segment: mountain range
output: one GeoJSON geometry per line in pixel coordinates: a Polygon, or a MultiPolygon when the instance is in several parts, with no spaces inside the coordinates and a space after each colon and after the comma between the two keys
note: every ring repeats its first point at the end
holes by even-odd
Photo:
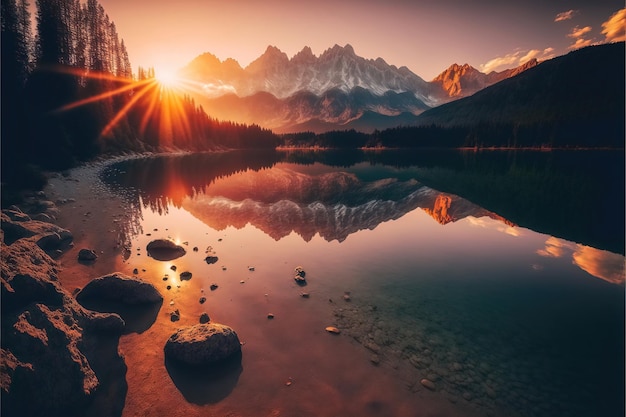
{"type": "Polygon", "coordinates": [[[316,132],[353,128],[364,131],[414,123],[418,114],[442,104],[468,96],[484,88],[521,73],[539,64],[534,59],[519,67],[504,71],[485,74],[468,65],[452,65],[431,81],[426,81],[403,66],[399,68],[386,63],[383,58],[366,59],[357,55],[350,44],[343,46],[335,45],[316,57],[308,46],[291,58],[274,46],[269,46],[261,56],[243,68],[233,59],[220,60],[210,53],[200,55],[179,71],[179,77],[200,86],[200,92],[194,97],[211,117],[243,123],[256,124],[283,133],[307,130],[316,132]]]}

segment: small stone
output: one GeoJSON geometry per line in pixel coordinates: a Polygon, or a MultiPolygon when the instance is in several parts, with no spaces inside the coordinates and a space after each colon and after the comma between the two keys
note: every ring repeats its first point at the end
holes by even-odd
{"type": "Polygon", "coordinates": [[[270,313],[268,313],[267,316],[268,319],[272,319],[274,318],[274,314],[270,313]]]}
{"type": "Polygon", "coordinates": [[[177,269],[178,268],[174,265],[173,264],[170,268],[172,271],[176,271],[177,269]]]}
{"type": "Polygon", "coordinates": [[[214,264],[218,262],[219,258],[216,256],[208,256],[205,258],[205,262],[210,265],[210,264],[214,264]]]}
{"type": "Polygon", "coordinates": [[[251,271],[255,271],[255,267],[251,266],[248,266],[248,270],[251,271]]]}
{"type": "Polygon", "coordinates": [[[168,276],[164,276],[162,279],[163,281],[167,281],[168,280],[168,276]]]}
{"type": "Polygon", "coordinates": [[[246,282],[244,280],[240,280],[240,284],[244,284],[246,282]]]}
{"type": "Polygon", "coordinates": [[[180,320],[180,313],[178,309],[173,312],[170,313],[170,318],[172,322],[175,322],[180,320]]]}
{"type": "Polygon", "coordinates": [[[192,277],[192,273],[187,271],[180,273],[180,279],[183,280],[190,280],[192,277]]]}
{"type": "Polygon", "coordinates": [[[133,274],[137,275],[139,272],[137,268],[133,269],[133,274]]]}
{"type": "Polygon", "coordinates": [[[195,252],[198,252],[199,248],[198,250],[198,247],[193,247],[193,249],[191,249],[195,252]]]}
{"type": "Polygon", "coordinates": [[[172,301],[174,300],[170,301],[169,305],[171,306],[174,305],[174,301],[172,301]]]}
{"type": "Polygon", "coordinates": [[[293,381],[291,377],[285,382],[285,386],[291,386],[293,382],[293,381]]]}
{"type": "Polygon", "coordinates": [[[344,294],[343,296],[343,300],[348,302],[351,301],[351,296],[348,294],[344,294]]]}
{"type": "Polygon", "coordinates": [[[171,289],[171,285],[167,285],[166,289],[169,290],[171,289]]]}
{"type": "Polygon", "coordinates": [[[206,301],[206,297],[200,297],[199,302],[200,304],[204,304],[206,301]]]}
{"type": "Polygon", "coordinates": [[[210,319],[209,315],[205,312],[203,313],[202,313],[199,319],[199,322],[202,324],[208,323],[210,320],[210,319]]]}
{"type": "Polygon", "coordinates": [[[210,285],[210,290],[213,291],[217,289],[218,287],[218,285],[214,283],[210,285]]]}
{"type": "Polygon", "coordinates": [[[95,251],[94,250],[86,249],[81,249],[79,252],[78,256],[78,260],[81,261],[95,261],[98,257],[95,251]]]}
{"type": "Polygon", "coordinates": [[[375,365],[379,365],[380,361],[380,357],[377,355],[372,355],[370,358],[370,362],[375,365]]]}
{"type": "Polygon", "coordinates": [[[305,292],[301,292],[303,293],[300,293],[300,296],[303,298],[309,298],[310,296],[310,294],[305,292]]]}
{"type": "Polygon", "coordinates": [[[340,334],[341,332],[337,327],[331,326],[329,326],[325,328],[326,331],[333,334],[340,334]]]}
{"type": "Polygon", "coordinates": [[[434,382],[433,382],[430,380],[425,378],[420,381],[420,382],[423,386],[430,390],[434,391],[436,388],[434,382]]]}

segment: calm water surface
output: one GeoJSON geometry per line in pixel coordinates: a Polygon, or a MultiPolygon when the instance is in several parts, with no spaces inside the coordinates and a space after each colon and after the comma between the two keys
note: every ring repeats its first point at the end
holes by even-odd
{"type": "MultiPolygon", "coordinates": [[[[623,153],[457,153],[383,154],[327,153],[184,155],[126,160],[110,166],[101,174],[106,185],[128,203],[133,216],[124,226],[127,244],[126,262],[138,266],[147,243],[157,237],[170,237],[187,246],[187,256],[171,262],[149,261],[162,272],[155,284],[171,286],[162,309],[177,308],[197,314],[208,309],[212,318],[228,325],[246,319],[267,322],[266,313],[274,313],[273,327],[306,326],[298,315],[323,319],[360,345],[378,366],[387,366],[404,381],[409,396],[424,390],[419,381],[424,378],[434,381],[436,396],[484,415],[531,416],[622,416],[624,412],[624,358],[623,153]],[[292,278],[296,265],[306,269],[307,286],[298,286],[292,278]],[[179,281],[181,267],[195,273],[190,281],[179,281]],[[196,302],[199,294],[208,294],[209,302],[203,307],[196,302]],[[203,259],[209,254],[220,259],[209,266],[203,259]],[[219,285],[215,292],[208,290],[212,282],[219,285]]],[[[265,349],[325,348],[316,342],[323,328],[298,333],[298,340],[282,339],[279,347],[243,323],[236,327],[243,339],[265,345],[265,349]]],[[[246,381],[246,370],[255,369],[249,362],[220,397],[209,400],[177,383],[188,401],[201,404],[220,401],[246,381]]],[[[255,355],[244,348],[244,362],[255,355]]]]}

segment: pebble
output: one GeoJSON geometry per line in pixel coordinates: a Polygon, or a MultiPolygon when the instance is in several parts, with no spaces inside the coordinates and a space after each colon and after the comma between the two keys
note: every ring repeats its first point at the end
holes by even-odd
{"type": "Polygon", "coordinates": [[[420,382],[423,386],[430,390],[434,391],[436,388],[434,382],[433,382],[430,380],[425,378],[420,381],[420,382]]]}
{"type": "Polygon", "coordinates": [[[133,274],[137,275],[139,272],[137,268],[133,269],[133,274]]]}
{"type": "Polygon", "coordinates": [[[210,319],[209,315],[205,312],[203,313],[202,313],[199,319],[199,322],[202,324],[208,323],[210,320],[210,319]]]}
{"type": "Polygon", "coordinates": [[[187,271],[180,273],[180,279],[183,280],[190,280],[192,277],[192,273],[187,271]]]}
{"type": "Polygon", "coordinates": [[[218,287],[218,285],[214,283],[210,285],[210,290],[213,291],[217,289],[218,287]]]}
{"type": "Polygon", "coordinates": [[[331,326],[329,326],[325,328],[326,331],[333,334],[340,334],[341,332],[337,327],[331,326]]]}
{"type": "Polygon", "coordinates": [[[204,304],[206,301],[206,297],[202,297],[199,299],[199,303],[201,304],[204,304]]]}
{"type": "Polygon", "coordinates": [[[270,313],[268,313],[267,316],[268,319],[272,319],[274,318],[274,314],[270,313]]]}
{"type": "Polygon", "coordinates": [[[300,293],[300,296],[303,298],[309,298],[310,296],[310,294],[305,292],[301,292],[303,293],[300,293]]]}
{"type": "Polygon", "coordinates": [[[170,314],[170,318],[172,322],[174,322],[180,320],[180,313],[178,309],[171,313],[170,314]]]}
{"type": "Polygon", "coordinates": [[[167,285],[166,289],[169,290],[171,289],[171,285],[167,285]]]}
{"type": "Polygon", "coordinates": [[[255,267],[251,266],[248,266],[248,270],[251,271],[255,271],[255,267]]]}
{"type": "Polygon", "coordinates": [[[172,271],[176,271],[177,269],[178,268],[174,265],[173,264],[170,268],[172,271]]]}
{"type": "Polygon", "coordinates": [[[380,361],[380,357],[377,355],[372,355],[370,358],[370,362],[375,365],[379,365],[380,361]]]}
{"type": "Polygon", "coordinates": [[[174,301],[172,301],[174,300],[170,301],[169,305],[171,306],[174,305],[174,301]]]}

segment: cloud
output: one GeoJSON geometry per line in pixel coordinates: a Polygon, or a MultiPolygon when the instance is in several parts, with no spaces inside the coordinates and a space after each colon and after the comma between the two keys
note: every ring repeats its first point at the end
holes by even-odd
{"type": "Polygon", "coordinates": [[[590,274],[611,283],[617,284],[621,284],[626,281],[625,264],[625,260],[624,256],[586,246],[579,245],[578,249],[573,255],[574,264],[575,264],[590,274]]]}
{"type": "Polygon", "coordinates": [[[570,47],[569,45],[569,49],[579,49],[583,47],[589,46],[593,44],[593,40],[585,39],[585,35],[586,35],[592,31],[592,27],[587,26],[580,28],[577,26],[572,29],[572,30],[567,36],[576,40],[570,47]]]}
{"type": "Polygon", "coordinates": [[[569,46],[569,49],[573,49],[573,50],[582,48],[593,44],[593,41],[591,40],[581,38],[576,40],[575,43],[569,46]]]}
{"type": "MultiPolygon", "coordinates": [[[[536,251],[538,255],[548,258],[569,258],[571,255],[573,264],[593,276],[615,284],[623,284],[626,280],[626,258],[622,255],[570,242],[554,237],[549,237],[545,243],[545,247],[536,251]]],[[[533,268],[537,269],[534,264],[533,268]]]]}
{"type": "Polygon", "coordinates": [[[588,26],[582,28],[576,27],[572,30],[570,34],[568,34],[568,37],[573,38],[580,38],[584,36],[586,34],[592,31],[592,27],[588,26]]]}
{"type": "Polygon", "coordinates": [[[554,237],[551,237],[546,240],[544,249],[540,249],[536,251],[537,254],[544,257],[549,257],[558,258],[562,257],[567,254],[567,252],[575,249],[575,245],[570,242],[565,241],[554,237]]]}
{"type": "Polygon", "coordinates": [[[569,20],[579,11],[576,10],[567,10],[569,11],[558,13],[556,16],[554,22],[557,22],[569,20]]]}
{"type": "Polygon", "coordinates": [[[617,42],[626,40],[626,8],[618,11],[611,16],[608,21],[602,23],[602,29],[601,33],[605,35],[606,42],[617,42]]]}
{"type": "Polygon", "coordinates": [[[534,58],[540,61],[553,58],[554,56],[554,48],[549,47],[542,50],[538,49],[534,49],[525,51],[519,51],[498,57],[492,59],[486,63],[479,66],[481,71],[484,73],[488,73],[492,71],[496,71],[519,66],[529,61],[534,58]]]}
{"type": "Polygon", "coordinates": [[[520,228],[510,225],[501,222],[492,218],[484,217],[478,218],[471,216],[466,218],[471,226],[494,230],[511,236],[516,237],[523,236],[524,232],[520,228]]]}
{"type": "Polygon", "coordinates": [[[218,83],[207,83],[202,86],[202,89],[205,94],[210,97],[218,97],[230,93],[237,93],[236,89],[231,85],[218,83]]]}

